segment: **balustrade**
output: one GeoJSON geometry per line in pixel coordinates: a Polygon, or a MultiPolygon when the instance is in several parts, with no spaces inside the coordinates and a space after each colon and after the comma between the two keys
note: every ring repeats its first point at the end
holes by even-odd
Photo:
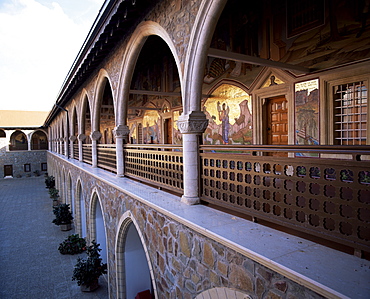
{"type": "Polygon", "coordinates": [[[99,144],[98,146],[97,144],[98,163],[98,167],[115,173],[117,172],[116,167],[116,145],[114,144],[99,144]]]}
{"type": "Polygon", "coordinates": [[[76,143],[73,143],[73,158],[77,160],[79,160],[79,147],[78,143],[74,142],[76,143]]]}
{"type": "Polygon", "coordinates": [[[218,147],[214,146],[201,146],[201,165],[202,169],[201,180],[202,189],[201,200],[260,219],[343,244],[359,250],[370,251],[370,166],[369,158],[370,147],[343,147],[324,146],[318,147],[288,146],[284,147],[256,146],[245,147],[229,146],[218,147]],[[312,156],[303,158],[302,152],[312,156]]]}
{"type": "Polygon", "coordinates": [[[90,144],[83,144],[82,150],[83,156],[83,162],[84,162],[91,165],[92,163],[92,145],[90,144]]]}
{"type": "Polygon", "coordinates": [[[125,163],[125,176],[131,177],[141,181],[181,193],[183,189],[183,166],[182,147],[174,145],[154,145],[124,145],[125,163]]]}

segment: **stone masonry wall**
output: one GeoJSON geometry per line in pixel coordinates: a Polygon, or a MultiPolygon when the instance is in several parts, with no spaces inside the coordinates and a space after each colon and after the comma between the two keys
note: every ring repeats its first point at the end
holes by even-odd
{"type": "MultiPolygon", "coordinates": [[[[58,169],[64,168],[63,177],[67,172],[71,174],[73,185],[73,194],[75,194],[76,183],[77,179],[81,179],[85,201],[86,212],[94,189],[98,193],[103,207],[107,236],[107,244],[109,275],[109,285],[111,298],[116,298],[116,257],[115,248],[117,232],[120,230],[119,223],[120,218],[126,211],[130,211],[136,221],[143,236],[150,255],[150,263],[153,269],[159,298],[182,298],[187,299],[194,298],[203,291],[216,287],[226,287],[238,290],[255,298],[274,298],[279,299],[310,298],[322,298],[321,296],[250,259],[243,255],[160,213],[156,210],[131,197],[108,184],[54,156],[49,155],[49,164],[52,169],[58,165],[58,169]]],[[[87,216],[88,237],[90,233],[91,219],[87,216]]]]}
{"type": "Polygon", "coordinates": [[[48,152],[44,150],[30,151],[6,151],[6,146],[0,143],[0,178],[4,178],[4,165],[13,165],[13,177],[35,176],[34,171],[38,170],[41,174],[41,163],[47,163],[47,157],[46,152],[48,152]],[[24,172],[24,164],[30,164],[31,170],[30,172],[24,172]]]}

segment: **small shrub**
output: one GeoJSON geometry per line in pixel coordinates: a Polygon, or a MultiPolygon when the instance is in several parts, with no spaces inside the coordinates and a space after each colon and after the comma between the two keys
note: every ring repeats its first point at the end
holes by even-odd
{"type": "Polygon", "coordinates": [[[93,239],[92,245],[87,247],[87,259],[78,258],[73,273],[72,280],[76,280],[78,285],[84,285],[89,286],[95,281],[103,274],[107,274],[107,264],[102,262],[99,251],[101,251],[98,244],[93,239]]]}
{"type": "Polygon", "coordinates": [[[86,241],[84,238],[80,238],[78,234],[73,234],[69,236],[68,237],[68,238],[61,243],[60,244],[58,248],[61,254],[72,254],[70,255],[81,253],[86,250],[86,241]]]}
{"type": "Polygon", "coordinates": [[[51,222],[57,225],[68,224],[72,223],[73,217],[70,211],[70,205],[68,204],[61,204],[55,207],[54,206],[53,212],[55,216],[55,219],[51,222]]]}

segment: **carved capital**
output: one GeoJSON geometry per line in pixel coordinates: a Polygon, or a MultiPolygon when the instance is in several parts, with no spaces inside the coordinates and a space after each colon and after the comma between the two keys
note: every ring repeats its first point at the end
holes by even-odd
{"type": "Polygon", "coordinates": [[[205,115],[202,111],[193,111],[189,114],[185,114],[187,115],[182,114],[179,118],[177,122],[178,127],[181,133],[184,134],[202,134],[206,129],[208,125],[208,120],[205,115]]]}
{"type": "Polygon", "coordinates": [[[118,125],[118,126],[114,128],[113,133],[115,138],[124,138],[128,136],[130,132],[129,127],[125,125],[118,125]]]}
{"type": "Polygon", "coordinates": [[[69,139],[71,142],[75,142],[77,139],[77,137],[75,136],[70,136],[69,139]]]}
{"type": "Polygon", "coordinates": [[[80,141],[84,141],[85,140],[87,136],[84,134],[79,134],[77,137],[78,140],[80,141]]]}
{"type": "Polygon", "coordinates": [[[102,135],[100,131],[94,131],[90,136],[92,140],[97,141],[102,137],[102,135]]]}

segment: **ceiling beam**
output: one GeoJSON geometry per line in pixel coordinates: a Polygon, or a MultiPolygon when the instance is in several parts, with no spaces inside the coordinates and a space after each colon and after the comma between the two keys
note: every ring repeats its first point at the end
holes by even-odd
{"type": "Polygon", "coordinates": [[[129,90],[130,95],[131,94],[144,95],[163,96],[172,97],[177,97],[181,96],[181,93],[179,92],[165,92],[157,91],[139,90],[129,90]]]}
{"type": "Polygon", "coordinates": [[[163,109],[161,108],[145,107],[128,107],[129,110],[155,110],[159,111],[163,109]]]}
{"type": "Polygon", "coordinates": [[[210,48],[208,52],[208,56],[218,58],[230,60],[257,65],[276,68],[286,70],[298,72],[301,74],[307,74],[311,72],[309,68],[293,65],[286,63],[275,61],[265,59],[253,56],[247,55],[221,50],[210,48]]]}

